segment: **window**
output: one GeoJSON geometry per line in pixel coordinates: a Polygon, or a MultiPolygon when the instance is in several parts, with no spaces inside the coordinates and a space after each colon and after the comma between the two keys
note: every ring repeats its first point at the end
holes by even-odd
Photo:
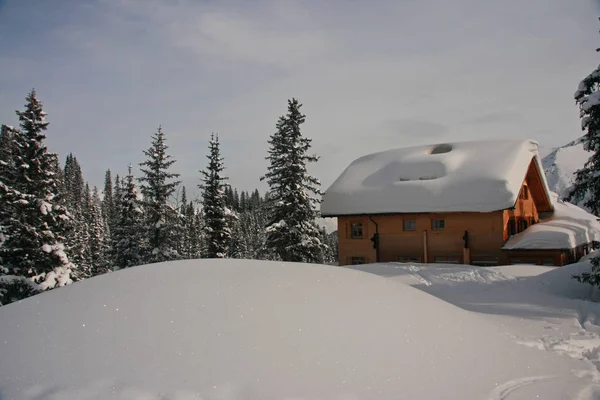
{"type": "Polygon", "coordinates": [[[516,234],[516,224],[515,219],[511,218],[508,222],[508,232],[509,236],[516,234]]]}
{"type": "Polygon", "coordinates": [[[351,226],[351,238],[354,239],[362,239],[363,237],[363,224],[361,223],[352,223],[351,226]]]}
{"type": "Polygon", "coordinates": [[[405,263],[421,263],[421,258],[419,257],[400,256],[399,256],[398,258],[398,262],[405,263]]]}
{"type": "Polygon", "coordinates": [[[445,221],[442,219],[435,219],[433,220],[432,221],[432,230],[443,230],[445,226],[445,221]]]}
{"type": "Polygon", "coordinates": [[[415,231],[416,229],[416,220],[403,220],[403,230],[406,231],[415,231]]]}
{"type": "Polygon", "coordinates": [[[483,256],[472,256],[471,263],[472,265],[481,266],[497,266],[498,264],[498,257],[494,256],[487,256],[481,255],[483,256]]]}
{"type": "Polygon", "coordinates": [[[544,259],[541,261],[541,265],[548,266],[553,266],[554,264],[553,260],[551,259],[544,259]]]}
{"type": "Polygon", "coordinates": [[[528,228],[528,224],[527,220],[523,219],[520,219],[518,225],[518,232],[521,232],[528,228]]]}
{"type": "Polygon", "coordinates": [[[460,258],[456,256],[437,256],[434,258],[434,262],[437,263],[460,264],[460,258]]]}
{"type": "Polygon", "coordinates": [[[522,199],[527,200],[529,197],[529,193],[528,188],[527,186],[523,186],[519,197],[522,199]]]}
{"type": "Polygon", "coordinates": [[[358,265],[365,264],[365,258],[363,257],[351,257],[351,265],[358,265]]]}

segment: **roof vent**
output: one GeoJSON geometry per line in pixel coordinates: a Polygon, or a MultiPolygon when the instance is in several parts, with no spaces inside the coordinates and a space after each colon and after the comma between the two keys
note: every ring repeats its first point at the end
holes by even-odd
{"type": "Polygon", "coordinates": [[[447,144],[440,144],[435,146],[430,150],[429,154],[441,154],[450,152],[453,149],[451,145],[447,144]]]}

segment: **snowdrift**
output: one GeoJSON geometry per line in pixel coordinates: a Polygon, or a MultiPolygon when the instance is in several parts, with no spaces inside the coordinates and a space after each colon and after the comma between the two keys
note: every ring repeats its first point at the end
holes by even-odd
{"type": "Polygon", "coordinates": [[[0,308],[0,399],[339,399],[531,399],[565,399],[577,397],[587,378],[577,375],[577,365],[571,364],[570,359],[521,346],[485,319],[400,282],[367,273],[337,267],[240,260],[198,260],[147,265],[104,275],[0,308]]]}

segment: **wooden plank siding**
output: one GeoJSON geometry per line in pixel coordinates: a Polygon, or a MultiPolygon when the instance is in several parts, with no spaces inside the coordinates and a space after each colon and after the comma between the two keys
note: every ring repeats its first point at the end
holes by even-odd
{"type": "MultiPolygon", "coordinates": [[[[427,236],[428,257],[427,262],[434,262],[437,257],[458,257],[462,263],[464,245],[463,236],[466,230],[469,232],[469,246],[471,250],[471,258],[478,256],[502,256],[500,249],[503,244],[503,213],[500,211],[491,213],[400,214],[371,216],[379,226],[380,244],[380,262],[387,262],[398,261],[400,257],[409,258],[417,258],[424,262],[425,258],[424,236],[427,236]],[[416,220],[416,227],[414,231],[403,231],[403,220],[416,220]],[[443,230],[432,230],[432,220],[443,219],[445,225],[443,230]]],[[[376,262],[376,253],[371,238],[375,232],[375,224],[366,216],[343,216],[338,218],[338,225],[340,265],[350,265],[352,257],[364,257],[370,262],[376,262]],[[351,237],[351,223],[363,223],[363,238],[355,239],[351,237]]]]}
{"type": "Polygon", "coordinates": [[[524,181],[514,208],[505,210],[503,215],[504,223],[504,232],[503,237],[506,242],[510,236],[509,228],[512,219],[515,226],[515,232],[521,232],[519,224],[525,221],[528,226],[539,222],[539,215],[538,208],[536,204],[539,194],[536,193],[536,188],[541,185],[541,179],[539,176],[539,171],[536,166],[537,164],[532,162],[524,181]]]}

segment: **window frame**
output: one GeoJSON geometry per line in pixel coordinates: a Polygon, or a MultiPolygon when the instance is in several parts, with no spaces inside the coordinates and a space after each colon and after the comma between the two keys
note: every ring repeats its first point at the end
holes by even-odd
{"type": "Polygon", "coordinates": [[[515,218],[514,217],[510,217],[512,218],[509,218],[507,226],[508,235],[511,236],[515,235],[517,232],[517,222],[515,218]]]}
{"type": "Polygon", "coordinates": [[[350,259],[350,265],[362,265],[366,264],[366,262],[367,258],[362,256],[351,256],[350,259]]]}
{"type": "Polygon", "coordinates": [[[403,256],[398,256],[397,258],[397,262],[404,263],[422,263],[421,258],[420,256],[415,257],[403,256]]]}
{"type": "Polygon", "coordinates": [[[528,223],[527,219],[523,218],[518,219],[518,223],[517,232],[520,233],[527,229],[528,227],[528,223]]]}
{"type": "Polygon", "coordinates": [[[357,240],[363,239],[365,238],[364,229],[364,224],[361,222],[351,222],[350,225],[350,239],[357,240]],[[355,226],[359,226],[360,228],[360,235],[354,235],[356,234],[354,233],[359,231],[355,231],[355,226]]]}
{"type": "Polygon", "coordinates": [[[450,256],[434,256],[434,263],[453,264],[461,264],[461,257],[456,255],[452,255],[450,256]]]}
{"type": "Polygon", "coordinates": [[[471,256],[471,265],[479,266],[483,267],[492,266],[498,266],[499,264],[499,258],[498,256],[484,255],[473,255],[475,256],[471,256]]]}
{"type": "Polygon", "coordinates": [[[412,232],[416,231],[416,219],[403,219],[402,226],[403,231],[406,232],[412,232]],[[407,229],[406,223],[413,223],[410,225],[413,225],[412,229],[407,229]]]}
{"type": "Polygon", "coordinates": [[[441,231],[445,230],[445,219],[441,218],[439,219],[431,219],[431,230],[434,231],[441,231]],[[441,221],[441,225],[440,223],[441,221]]]}

